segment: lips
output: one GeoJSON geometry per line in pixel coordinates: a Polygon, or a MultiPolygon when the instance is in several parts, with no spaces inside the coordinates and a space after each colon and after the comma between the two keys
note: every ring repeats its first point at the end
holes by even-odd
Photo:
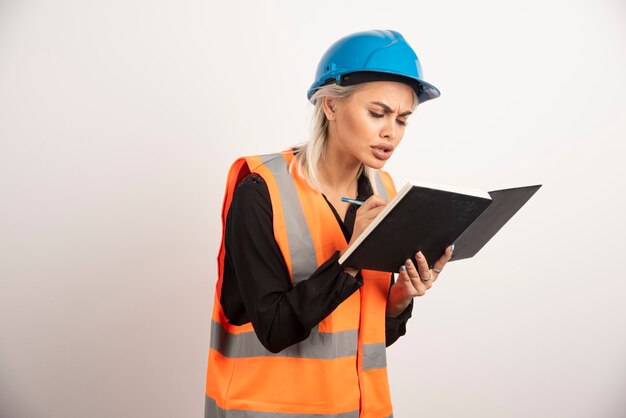
{"type": "Polygon", "coordinates": [[[393,146],[389,145],[381,144],[379,145],[371,146],[371,148],[373,155],[377,158],[382,160],[386,160],[390,157],[393,152],[393,146]]]}

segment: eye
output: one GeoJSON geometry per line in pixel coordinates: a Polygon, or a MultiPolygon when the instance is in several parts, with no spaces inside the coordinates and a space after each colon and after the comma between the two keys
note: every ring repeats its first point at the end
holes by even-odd
{"type": "Polygon", "coordinates": [[[370,115],[375,118],[383,118],[384,116],[385,115],[381,114],[371,111],[369,111],[370,115]]]}
{"type": "Polygon", "coordinates": [[[399,120],[398,118],[397,123],[400,125],[404,127],[408,126],[407,125],[407,121],[399,120]]]}

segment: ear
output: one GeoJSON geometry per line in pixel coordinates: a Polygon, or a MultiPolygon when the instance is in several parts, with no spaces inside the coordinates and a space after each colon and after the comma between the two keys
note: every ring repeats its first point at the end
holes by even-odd
{"type": "Polygon", "coordinates": [[[333,98],[329,98],[328,96],[324,96],[322,102],[323,110],[325,114],[327,119],[330,120],[334,119],[335,115],[334,114],[336,110],[336,100],[333,98]]]}

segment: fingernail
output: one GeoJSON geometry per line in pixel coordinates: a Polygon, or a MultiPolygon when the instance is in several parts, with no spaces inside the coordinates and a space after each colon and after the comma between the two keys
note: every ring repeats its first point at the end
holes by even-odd
{"type": "Polygon", "coordinates": [[[455,245],[453,243],[451,246],[451,255],[453,253],[455,245]]]}
{"type": "Polygon", "coordinates": [[[423,257],[422,253],[423,252],[419,251],[416,256],[418,260],[419,259],[421,260],[423,257]]]}
{"type": "Polygon", "coordinates": [[[411,266],[413,265],[413,263],[411,259],[407,259],[405,264],[411,266]]]}
{"type": "Polygon", "coordinates": [[[405,272],[407,270],[405,265],[402,265],[400,268],[400,270],[405,272]]]}

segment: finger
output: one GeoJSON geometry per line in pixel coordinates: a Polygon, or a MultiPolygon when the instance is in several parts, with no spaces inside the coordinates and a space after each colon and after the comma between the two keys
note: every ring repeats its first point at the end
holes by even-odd
{"type": "Polygon", "coordinates": [[[431,281],[433,277],[425,257],[420,250],[416,255],[417,265],[417,269],[421,280],[426,282],[431,281]]]}
{"type": "Polygon", "coordinates": [[[371,195],[363,204],[359,209],[359,210],[368,211],[372,209],[377,207],[382,206],[384,207],[387,203],[387,201],[378,196],[374,195],[371,195]]]}
{"type": "Polygon", "coordinates": [[[407,259],[405,263],[409,277],[418,278],[419,278],[419,274],[417,269],[415,265],[411,259],[407,259]]]}
{"type": "Polygon", "coordinates": [[[406,265],[403,265],[400,269],[398,278],[395,283],[405,287],[409,289],[409,294],[413,297],[419,296],[423,296],[426,290],[424,286],[420,282],[419,278],[411,278],[408,273],[406,265]]]}
{"type": "Polygon", "coordinates": [[[433,266],[434,276],[433,281],[437,279],[440,272],[442,271],[446,264],[450,259],[452,255],[453,247],[453,245],[447,247],[442,256],[435,262],[433,266]]]}
{"type": "Polygon", "coordinates": [[[419,279],[419,277],[415,278],[411,278],[411,282],[416,291],[417,296],[424,296],[426,292],[430,287],[430,286],[429,282],[424,282],[419,279]]]}
{"type": "Polygon", "coordinates": [[[411,259],[407,259],[405,264],[407,268],[407,272],[413,286],[416,290],[418,296],[423,296],[428,287],[426,283],[423,283],[420,279],[419,273],[411,259]]]}
{"type": "Polygon", "coordinates": [[[358,214],[360,220],[367,221],[367,223],[371,222],[372,221],[382,212],[384,208],[382,207],[378,207],[369,211],[361,213],[358,214]]]}
{"type": "Polygon", "coordinates": [[[399,270],[398,277],[396,281],[396,283],[401,282],[407,282],[407,283],[411,282],[411,278],[410,278],[405,265],[403,265],[399,270]]]}

